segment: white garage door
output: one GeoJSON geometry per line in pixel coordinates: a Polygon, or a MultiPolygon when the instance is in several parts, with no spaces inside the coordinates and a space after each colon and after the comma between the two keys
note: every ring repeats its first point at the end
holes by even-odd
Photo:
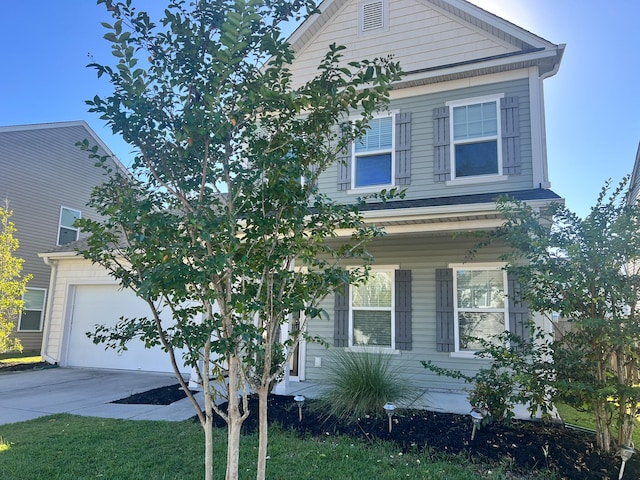
{"type": "MultiPolygon", "coordinates": [[[[159,346],[147,350],[141,340],[135,339],[128,343],[128,350],[120,352],[113,349],[106,349],[104,344],[95,344],[85,333],[95,331],[95,325],[113,326],[124,316],[130,318],[148,316],[150,312],[147,304],[136,296],[131,290],[120,290],[118,286],[110,285],[77,285],[75,289],[74,301],[69,339],[67,345],[67,365],[81,367],[135,370],[161,372],[172,372],[169,356],[159,346]]],[[[181,354],[177,353],[177,359],[181,365],[181,354]]],[[[187,372],[191,369],[184,367],[182,371],[187,372]]]]}

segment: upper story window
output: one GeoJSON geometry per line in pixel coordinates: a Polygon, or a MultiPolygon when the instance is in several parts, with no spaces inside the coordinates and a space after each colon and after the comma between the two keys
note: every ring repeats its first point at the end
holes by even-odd
{"type": "Polygon", "coordinates": [[[455,352],[474,352],[483,348],[475,338],[490,340],[494,336],[509,329],[508,316],[507,285],[507,275],[500,265],[476,266],[453,266],[454,318],[455,352]]]}
{"type": "Polygon", "coordinates": [[[355,194],[379,191],[383,188],[391,186],[408,186],[411,182],[411,112],[400,112],[397,111],[375,117],[369,122],[369,127],[364,137],[357,141],[350,143],[348,147],[339,152],[337,171],[337,190],[355,194]]]}
{"type": "Polygon", "coordinates": [[[64,245],[78,240],[79,232],[79,228],[74,227],[74,222],[82,216],[80,211],[65,207],[61,207],[57,244],[58,245],[64,245]]]}
{"type": "Polygon", "coordinates": [[[18,331],[26,332],[27,331],[40,331],[42,328],[42,320],[46,295],[46,289],[36,288],[28,288],[23,296],[24,306],[24,310],[21,314],[18,324],[18,331]]]}
{"type": "Polygon", "coordinates": [[[452,171],[454,179],[469,177],[492,175],[502,175],[502,158],[500,144],[499,96],[480,100],[473,103],[450,103],[451,113],[451,131],[453,132],[451,145],[452,171]]]}
{"type": "Polygon", "coordinates": [[[394,116],[385,116],[372,119],[366,134],[353,144],[352,162],[353,174],[353,188],[379,187],[393,185],[394,161],[393,148],[394,116]]]}
{"type": "Polygon", "coordinates": [[[443,107],[434,108],[433,116],[434,181],[453,185],[486,182],[507,181],[510,175],[520,175],[521,169],[519,97],[506,97],[502,94],[449,102],[443,107]]]}
{"type": "Polygon", "coordinates": [[[455,171],[455,178],[480,175],[499,175],[498,132],[497,111],[496,102],[487,102],[453,108],[453,119],[455,171]]]}

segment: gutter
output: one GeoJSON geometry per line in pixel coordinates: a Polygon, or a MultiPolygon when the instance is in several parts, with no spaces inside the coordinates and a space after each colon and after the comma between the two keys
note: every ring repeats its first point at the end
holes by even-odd
{"type": "Polygon", "coordinates": [[[57,282],[58,262],[52,259],[46,254],[37,254],[43,259],[44,263],[51,268],[51,272],[46,307],[46,313],[44,321],[44,329],[41,348],[41,357],[47,362],[51,364],[58,365],[58,361],[49,355],[48,349],[49,345],[48,341],[51,327],[54,292],[55,286],[57,282]]]}

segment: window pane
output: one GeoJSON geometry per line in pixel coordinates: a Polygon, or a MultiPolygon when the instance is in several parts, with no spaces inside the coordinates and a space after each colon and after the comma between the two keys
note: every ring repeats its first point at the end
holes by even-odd
{"type": "Polygon", "coordinates": [[[78,238],[78,231],[74,229],[65,228],[60,226],[58,241],[58,245],[64,245],[76,241],[78,238]]]}
{"type": "Polygon", "coordinates": [[[504,314],[500,313],[464,312],[459,312],[458,317],[460,346],[460,350],[469,350],[474,351],[481,350],[482,346],[477,340],[473,341],[469,337],[481,338],[487,340],[494,340],[490,337],[502,333],[505,329],[504,314]]]}
{"type": "Polygon", "coordinates": [[[18,330],[23,331],[38,331],[42,328],[40,326],[41,322],[42,312],[38,310],[34,310],[32,311],[26,311],[21,314],[18,330]]]}
{"type": "Polygon", "coordinates": [[[454,140],[461,140],[491,136],[497,135],[497,111],[496,102],[488,102],[486,103],[462,106],[453,108],[453,118],[454,140]]]}
{"type": "Polygon", "coordinates": [[[353,287],[352,305],[355,307],[391,307],[391,294],[392,288],[391,284],[392,280],[390,272],[372,272],[366,284],[353,287]]]}
{"type": "Polygon", "coordinates": [[[503,272],[499,270],[459,270],[457,273],[457,302],[458,308],[504,308],[505,301],[503,279],[504,279],[503,272]]]}
{"type": "Polygon", "coordinates": [[[45,292],[44,290],[28,289],[23,296],[24,304],[24,308],[28,310],[42,310],[44,305],[45,292]]]}
{"type": "Polygon", "coordinates": [[[71,209],[63,208],[61,215],[61,226],[66,227],[73,227],[74,221],[80,217],[80,212],[71,209]]]}
{"type": "Polygon", "coordinates": [[[356,141],[355,148],[356,153],[371,151],[388,150],[392,149],[392,128],[393,124],[392,117],[385,117],[373,119],[369,122],[369,127],[366,133],[360,140],[356,141]]]}
{"type": "Polygon", "coordinates": [[[356,157],[356,174],[355,186],[359,187],[379,185],[387,185],[391,184],[391,154],[382,154],[360,157],[356,157]]]}
{"type": "Polygon", "coordinates": [[[498,174],[497,142],[494,140],[491,141],[457,145],[455,145],[455,163],[456,177],[460,177],[495,174],[498,174]]]}
{"type": "Polygon", "coordinates": [[[353,345],[366,345],[391,346],[391,312],[387,311],[353,311],[353,345]]]}

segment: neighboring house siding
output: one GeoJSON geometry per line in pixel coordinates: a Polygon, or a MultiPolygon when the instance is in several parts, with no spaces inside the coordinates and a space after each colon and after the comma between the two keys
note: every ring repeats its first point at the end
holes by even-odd
{"type": "MultiPolygon", "coordinates": [[[[510,81],[483,85],[404,98],[393,100],[389,110],[398,110],[404,113],[411,113],[411,173],[410,184],[402,187],[406,189],[405,199],[409,200],[414,199],[461,195],[538,188],[533,183],[529,86],[528,77],[510,81]],[[509,176],[507,181],[468,183],[464,185],[448,185],[444,182],[434,182],[434,151],[433,144],[434,127],[433,108],[444,107],[447,102],[480,97],[502,93],[506,97],[517,97],[519,101],[520,159],[521,168],[518,174],[509,176]]],[[[328,193],[336,202],[352,203],[359,196],[355,190],[353,195],[337,189],[338,167],[333,165],[319,178],[319,186],[322,191],[328,193]]]]}
{"type": "MultiPolygon", "coordinates": [[[[86,139],[96,144],[84,122],[70,122],[50,126],[0,127],[0,200],[8,199],[20,246],[16,255],[24,259],[23,274],[30,274],[34,277],[28,284],[29,288],[49,288],[50,269],[37,254],[56,249],[61,206],[79,210],[83,218],[96,218],[96,214],[86,206],[93,188],[104,181],[101,168],[95,167],[95,161],[88,158],[88,154],[75,146],[76,142],[86,139]]],[[[26,350],[39,350],[42,342],[42,331],[36,332],[16,332],[26,350]]]]}
{"type": "Polygon", "coordinates": [[[462,22],[452,15],[441,12],[423,2],[413,0],[389,1],[389,29],[358,34],[358,2],[348,2],[332,20],[296,57],[296,69],[293,73],[293,82],[297,85],[310,80],[316,73],[318,64],[332,43],[351,46],[344,53],[344,62],[393,55],[396,60],[402,60],[401,65],[405,72],[509,53],[517,50],[512,46],[495,38],[490,39],[478,29],[462,22]]]}
{"type": "MultiPolygon", "coordinates": [[[[448,353],[436,352],[436,269],[447,268],[450,263],[462,263],[470,247],[474,244],[473,240],[461,238],[452,239],[451,234],[408,238],[389,236],[375,241],[369,249],[375,258],[374,265],[395,265],[402,269],[411,270],[412,286],[412,350],[389,354],[393,362],[401,366],[401,371],[415,383],[424,388],[460,389],[466,386],[463,382],[436,375],[423,368],[420,362],[430,360],[442,367],[459,369],[467,373],[473,373],[483,364],[483,360],[451,357],[448,353]]],[[[307,345],[306,356],[306,380],[321,382],[327,375],[327,367],[331,361],[334,335],[334,296],[329,296],[322,305],[329,314],[330,321],[315,319],[310,322],[308,332],[312,336],[319,336],[325,339],[331,346],[328,350],[321,345],[312,343],[307,345]],[[315,367],[315,357],[321,357],[322,368],[315,367]]],[[[494,248],[483,249],[472,262],[496,262],[500,251],[494,248]]]]}

